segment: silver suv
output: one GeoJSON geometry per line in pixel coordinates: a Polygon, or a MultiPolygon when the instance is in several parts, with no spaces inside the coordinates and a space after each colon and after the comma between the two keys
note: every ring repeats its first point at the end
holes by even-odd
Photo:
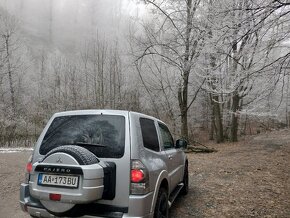
{"type": "Polygon", "coordinates": [[[113,110],[82,110],[78,111],[63,112],[54,114],[40,136],[35,146],[34,151],[27,165],[25,183],[21,183],[20,194],[20,202],[22,210],[27,212],[33,217],[168,217],[168,210],[175,198],[180,193],[186,194],[188,190],[188,162],[183,149],[187,147],[186,141],[181,139],[174,141],[166,125],[161,121],[150,116],[134,112],[113,110]]]}

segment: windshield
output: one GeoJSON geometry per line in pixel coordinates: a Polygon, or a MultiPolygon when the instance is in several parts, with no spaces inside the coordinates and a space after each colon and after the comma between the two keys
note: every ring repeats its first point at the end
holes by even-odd
{"type": "Polygon", "coordinates": [[[46,133],[40,147],[40,154],[44,155],[54,148],[63,145],[76,145],[85,147],[92,152],[98,157],[103,158],[119,158],[123,156],[125,144],[125,119],[123,116],[109,115],[74,115],[72,116],[68,116],[56,117],[51,124],[46,133]]]}

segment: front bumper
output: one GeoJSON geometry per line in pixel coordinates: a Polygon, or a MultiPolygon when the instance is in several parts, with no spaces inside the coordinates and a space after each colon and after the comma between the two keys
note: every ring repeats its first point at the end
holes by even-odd
{"type": "MultiPolygon", "coordinates": [[[[127,212],[117,212],[107,211],[99,213],[95,213],[92,215],[84,215],[79,217],[86,218],[106,217],[117,218],[128,218],[132,217],[137,218],[149,218],[153,217],[153,213],[150,213],[151,208],[151,204],[153,196],[153,193],[149,193],[146,195],[141,196],[133,195],[129,195],[129,206],[127,212]]],[[[32,216],[36,217],[51,218],[57,218],[57,216],[49,213],[42,205],[39,200],[34,198],[30,195],[29,188],[29,184],[22,183],[20,189],[20,204],[21,208],[24,212],[28,212],[32,216]]]]}

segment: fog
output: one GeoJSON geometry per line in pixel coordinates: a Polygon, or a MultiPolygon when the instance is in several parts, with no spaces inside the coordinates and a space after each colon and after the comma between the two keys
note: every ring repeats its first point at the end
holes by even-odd
{"type": "Polygon", "coordinates": [[[144,12],[144,7],[130,0],[44,0],[0,0],[0,6],[7,10],[9,13],[19,19],[24,38],[35,48],[56,49],[66,53],[68,52],[72,53],[82,45],[84,41],[96,36],[110,40],[116,40],[123,41],[128,31],[128,21],[130,17],[137,17],[144,12]]]}

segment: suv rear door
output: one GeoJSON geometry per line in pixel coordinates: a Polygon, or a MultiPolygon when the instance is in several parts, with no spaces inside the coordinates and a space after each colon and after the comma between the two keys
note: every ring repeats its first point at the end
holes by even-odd
{"type": "Polygon", "coordinates": [[[42,159],[54,147],[66,144],[74,145],[74,141],[68,141],[77,138],[79,142],[84,142],[83,145],[79,144],[92,152],[101,160],[108,162],[114,162],[116,165],[116,185],[115,198],[112,200],[100,200],[96,203],[105,203],[103,204],[124,208],[125,212],[129,202],[129,189],[128,185],[130,181],[130,142],[129,123],[128,112],[124,111],[96,110],[91,110],[87,111],[77,111],[60,113],[55,115],[48,124],[49,127],[47,131],[42,134],[38,151],[39,151],[39,157],[36,156],[34,160],[42,159]],[[104,144],[106,147],[95,147],[91,145],[85,145],[90,143],[94,144],[104,144]],[[50,138],[55,137],[55,141],[50,138]]]}

